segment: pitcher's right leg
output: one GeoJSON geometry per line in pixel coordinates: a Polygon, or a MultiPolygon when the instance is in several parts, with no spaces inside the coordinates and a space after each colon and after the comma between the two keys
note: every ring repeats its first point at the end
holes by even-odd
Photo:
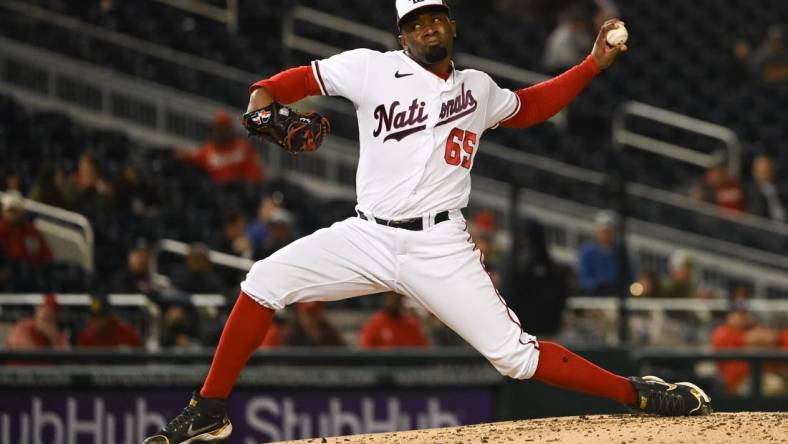
{"type": "Polygon", "coordinates": [[[337,300],[389,290],[394,278],[393,241],[390,237],[391,231],[355,218],[351,218],[298,240],[269,257],[254,264],[241,286],[242,290],[224,329],[207,378],[200,394],[195,393],[189,405],[161,431],[145,440],[144,444],[182,444],[223,439],[230,435],[232,428],[225,412],[225,401],[249,357],[259,346],[270,324],[274,311],[296,302],[337,300]]]}

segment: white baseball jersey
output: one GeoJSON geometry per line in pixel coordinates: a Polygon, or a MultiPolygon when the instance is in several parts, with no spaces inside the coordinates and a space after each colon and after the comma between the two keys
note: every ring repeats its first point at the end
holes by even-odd
{"type": "Polygon", "coordinates": [[[521,105],[515,93],[498,87],[486,74],[474,70],[454,71],[446,81],[425,70],[401,51],[382,53],[366,50],[354,50],[311,64],[323,94],[344,96],[353,102],[357,110],[361,151],[357,177],[358,209],[377,218],[397,220],[422,216],[423,229],[414,231],[377,224],[372,218],[351,217],[296,241],[253,265],[240,289],[261,304],[277,310],[298,302],[337,300],[391,290],[417,300],[486,357],[502,374],[517,378],[530,378],[536,369],[540,352],[535,338],[525,333],[515,314],[507,308],[483,266],[481,254],[472,241],[460,209],[467,205],[470,191],[470,173],[483,131],[516,114],[521,105]],[[449,219],[435,224],[434,214],[449,210],[449,219]]]}
{"type": "Polygon", "coordinates": [[[346,97],[355,105],[359,124],[360,155],[356,182],[359,209],[384,219],[403,219],[467,206],[470,192],[470,172],[483,132],[516,114],[520,107],[519,98],[513,91],[501,88],[485,73],[474,70],[454,70],[446,81],[422,67],[402,51],[382,53],[366,49],[356,49],[311,64],[323,95],[346,97]]]}

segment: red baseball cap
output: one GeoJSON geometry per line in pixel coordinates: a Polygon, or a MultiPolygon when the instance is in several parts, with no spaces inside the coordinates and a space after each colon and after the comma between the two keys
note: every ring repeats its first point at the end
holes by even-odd
{"type": "Polygon", "coordinates": [[[444,0],[396,0],[397,18],[397,28],[399,28],[401,21],[408,15],[413,13],[418,10],[428,7],[440,7],[445,9],[448,15],[449,9],[444,0]]]}

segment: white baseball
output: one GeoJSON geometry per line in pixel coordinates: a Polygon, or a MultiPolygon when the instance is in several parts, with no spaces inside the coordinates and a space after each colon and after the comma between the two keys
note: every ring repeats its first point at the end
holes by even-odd
{"type": "Polygon", "coordinates": [[[620,44],[626,43],[628,38],[628,32],[626,28],[622,25],[611,30],[607,34],[606,39],[608,44],[612,46],[616,46],[620,44]]]}

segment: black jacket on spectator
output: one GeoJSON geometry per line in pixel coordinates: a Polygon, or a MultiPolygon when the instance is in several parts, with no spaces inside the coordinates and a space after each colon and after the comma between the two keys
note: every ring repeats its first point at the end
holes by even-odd
{"type": "MultiPolygon", "coordinates": [[[[756,184],[752,183],[747,185],[745,190],[746,194],[748,212],[768,219],[776,220],[780,220],[774,213],[774,209],[770,207],[767,197],[756,184]]],[[[783,211],[783,222],[788,222],[788,209],[786,196],[788,196],[785,189],[776,184],[775,185],[778,199],[783,211]]]]}
{"type": "Polygon", "coordinates": [[[176,270],[171,283],[178,289],[187,293],[194,294],[223,294],[225,289],[222,281],[219,276],[213,273],[197,273],[191,272],[185,267],[176,270]]]}
{"type": "Polygon", "coordinates": [[[570,274],[567,268],[554,262],[550,257],[547,248],[543,225],[531,222],[517,233],[518,238],[513,249],[514,254],[509,257],[502,269],[501,290],[508,306],[517,316],[522,327],[531,334],[541,335],[557,333],[561,326],[562,315],[570,289],[570,274]]]}

